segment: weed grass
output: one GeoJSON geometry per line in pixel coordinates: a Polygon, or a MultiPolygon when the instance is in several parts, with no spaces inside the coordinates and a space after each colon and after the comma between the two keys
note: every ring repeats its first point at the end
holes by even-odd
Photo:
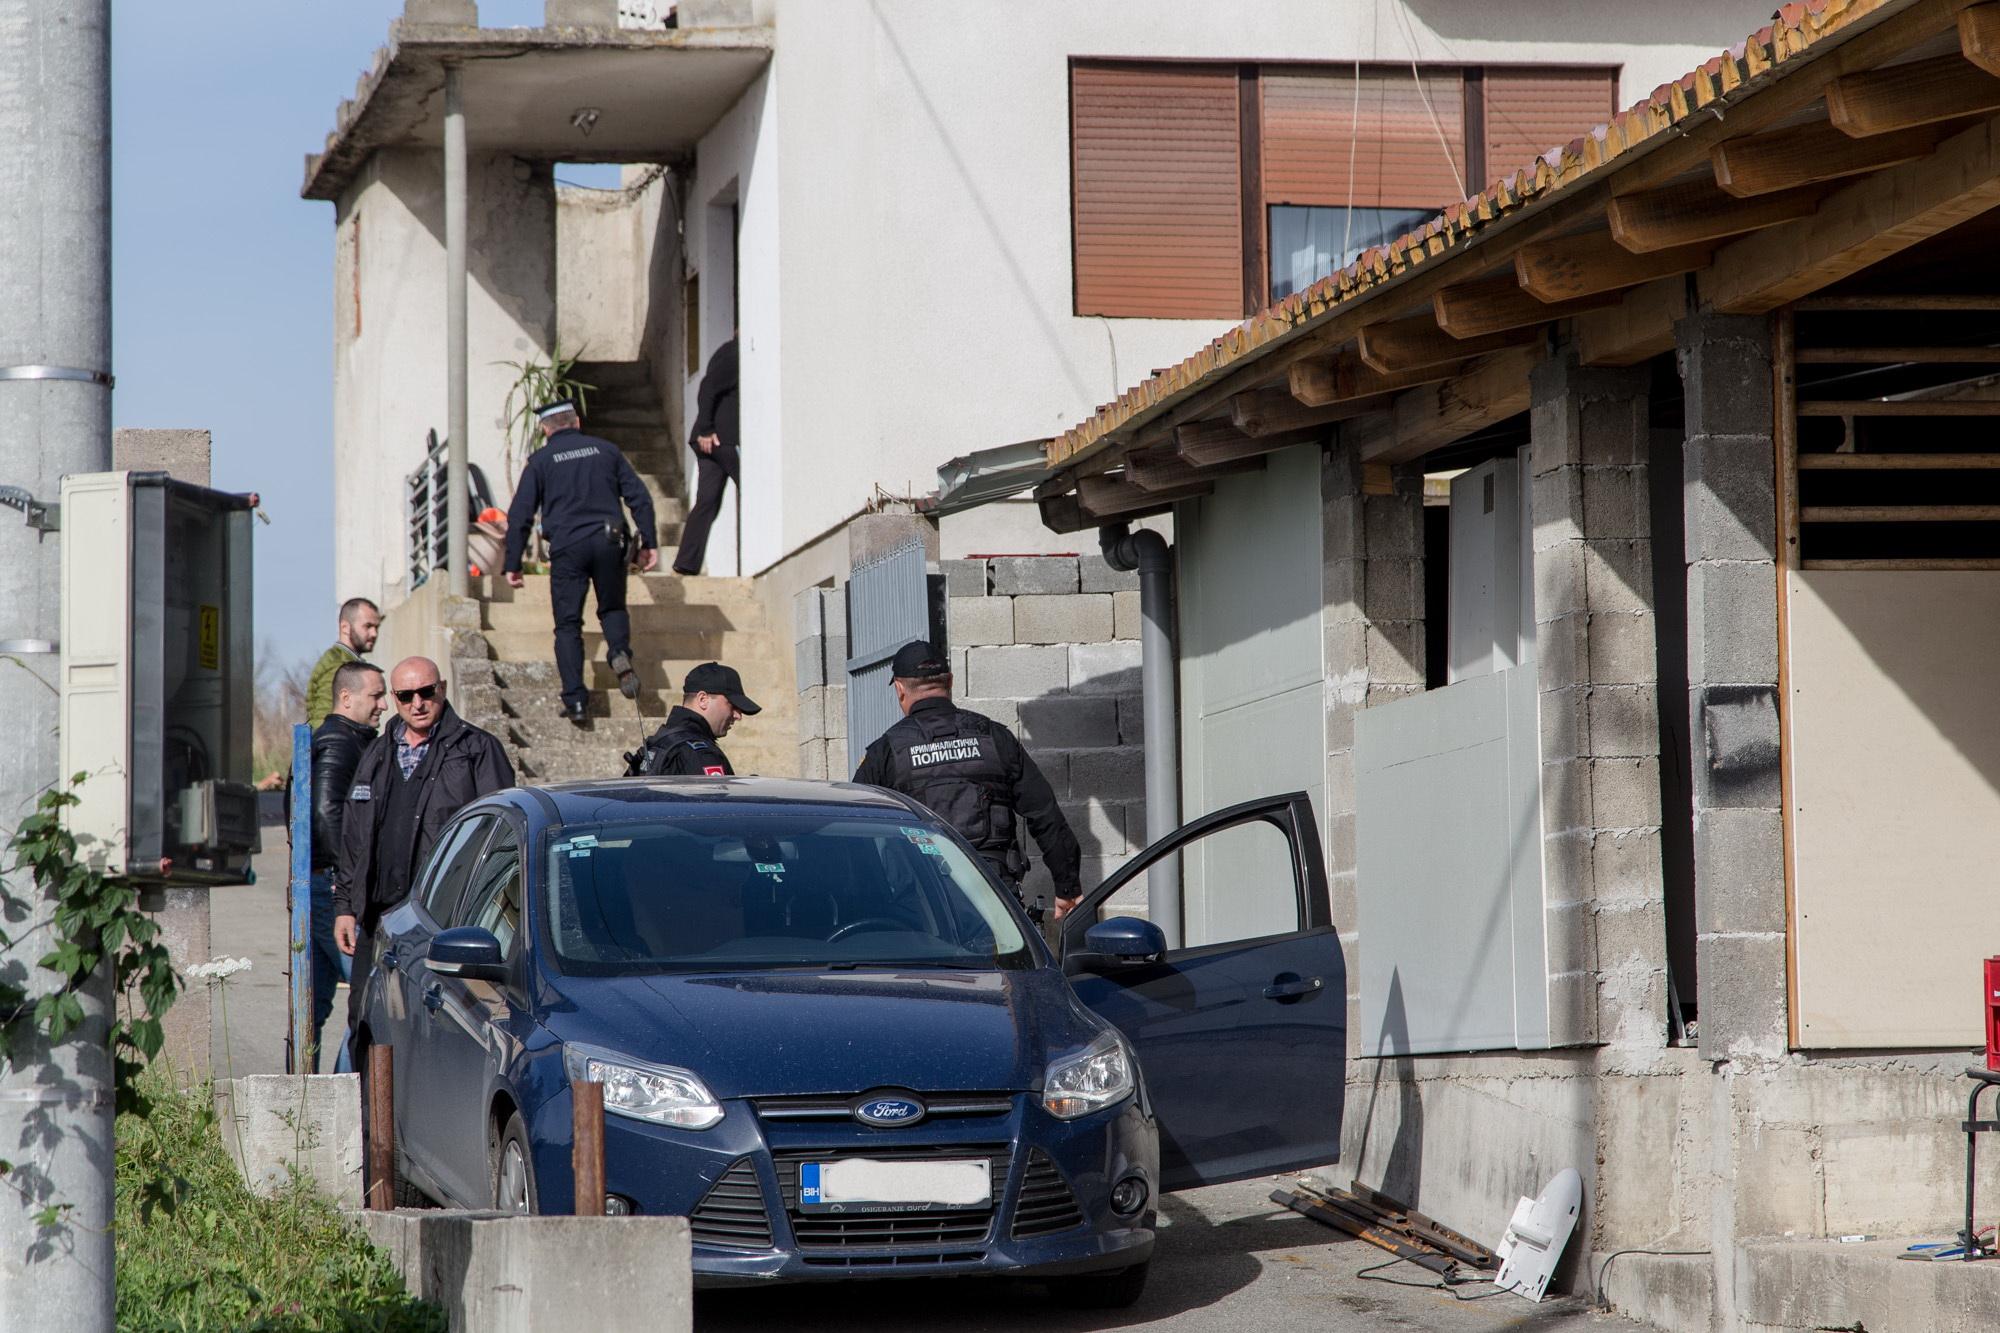
{"type": "Polygon", "coordinates": [[[207,1081],[182,1089],[156,1067],[141,1080],[152,1107],[148,1117],[121,1116],[117,1123],[117,1317],[120,1330],[337,1330],[341,1333],[444,1333],[444,1312],[410,1297],[393,1268],[309,1181],[296,1176],[272,1198],[259,1198],[247,1189],[224,1146],[207,1081]]]}

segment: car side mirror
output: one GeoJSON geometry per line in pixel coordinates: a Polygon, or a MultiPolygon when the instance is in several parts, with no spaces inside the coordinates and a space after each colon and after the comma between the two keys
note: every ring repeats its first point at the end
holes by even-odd
{"type": "Polygon", "coordinates": [[[1086,951],[1123,964],[1135,964],[1157,960],[1166,953],[1167,946],[1163,930],[1156,924],[1136,917],[1122,916],[1108,919],[1091,926],[1085,933],[1084,944],[1086,951]]]}
{"type": "Polygon", "coordinates": [[[497,983],[506,981],[509,974],[499,942],[492,932],[480,927],[457,927],[442,931],[431,940],[424,964],[432,972],[465,980],[479,980],[497,983]]]}

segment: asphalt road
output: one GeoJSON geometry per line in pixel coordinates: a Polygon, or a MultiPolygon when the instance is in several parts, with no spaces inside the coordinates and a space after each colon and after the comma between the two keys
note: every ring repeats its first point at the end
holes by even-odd
{"type": "MultiPolygon", "coordinates": [[[[1356,1271],[1390,1259],[1389,1255],[1267,1201],[1276,1180],[1258,1180],[1170,1195],[1146,1293],[1136,1305],[1124,1311],[1086,1312],[1055,1306],[1042,1286],[1022,1280],[926,1279],[700,1293],[695,1306],[697,1331],[800,1329],[897,1333],[951,1329],[955,1333],[998,1333],[1001,1329],[1047,1333],[1134,1328],[1169,1330],[1303,1330],[1357,1333],[1407,1329],[1495,1333],[1499,1330],[1623,1330],[1637,1327],[1620,1318],[1592,1313],[1581,1300],[1552,1300],[1536,1305],[1509,1293],[1467,1303],[1430,1286],[1400,1286],[1356,1277],[1356,1271]]],[[[1424,1271],[1401,1264],[1377,1276],[1421,1284],[1432,1281],[1424,1271]]],[[[1479,1284],[1460,1289],[1465,1296],[1494,1290],[1479,1284]]]]}
{"type": "MultiPolygon", "coordinates": [[[[288,1024],[288,920],[286,903],[287,853],[283,827],[267,825],[263,831],[265,850],[252,861],[257,883],[214,888],[210,896],[211,957],[251,958],[252,970],[211,986],[212,1029],[211,1048],[212,1069],[216,1078],[284,1072],[284,1048],[288,1024]]],[[[322,1047],[330,1053],[344,1034],[347,992],[344,986],[336,992],[334,1008],[322,1037],[322,1047]]],[[[332,1072],[332,1055],[321,1061],[320,1072],[332,1072]]]]}

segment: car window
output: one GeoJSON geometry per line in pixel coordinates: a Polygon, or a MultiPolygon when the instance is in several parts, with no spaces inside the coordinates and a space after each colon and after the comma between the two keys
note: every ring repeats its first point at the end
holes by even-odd
{"type": "Polygon", "coordinates": [[[433,921],[447,923],[466,883],[484,840],[494,821],[492,815],[475,815],[455,824],[428,863],[425,880],[419,890],[420,900],[433,921]]]}
{"type": "Polygon", "coordinates": [[[462,924],[486,929],[499,940],[503,956],[511,956],[520,925],[522,897],[521,852],[519,838],[512,826],[503,821],[491,842],[466,895],[462,924]]]}
{"type": "Polygon", "coordinates": [[[1036,965],[1025,931],[975,857],[951,834],[935,826],[872,815],[790,814],[676,817],[648,822],[566,828],[550,843],[545,911],[558,958],[565,971],[593,973],[862,965],[1018,968],[1036,965]]]}

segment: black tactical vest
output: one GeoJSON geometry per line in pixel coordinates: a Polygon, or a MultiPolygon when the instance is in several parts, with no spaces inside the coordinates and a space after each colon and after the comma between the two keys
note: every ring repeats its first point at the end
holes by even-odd
{"type": "Polygon", "coordinates": [[[921,802],[960,832],[980,853],[1000,866],[1007,876],[1018,879],[1027,865],[1018,847],[1012,787],[994,735],[995,724],[982,715],[958,709],[918,708],[887,730],[889,786],[921,802]]]}

